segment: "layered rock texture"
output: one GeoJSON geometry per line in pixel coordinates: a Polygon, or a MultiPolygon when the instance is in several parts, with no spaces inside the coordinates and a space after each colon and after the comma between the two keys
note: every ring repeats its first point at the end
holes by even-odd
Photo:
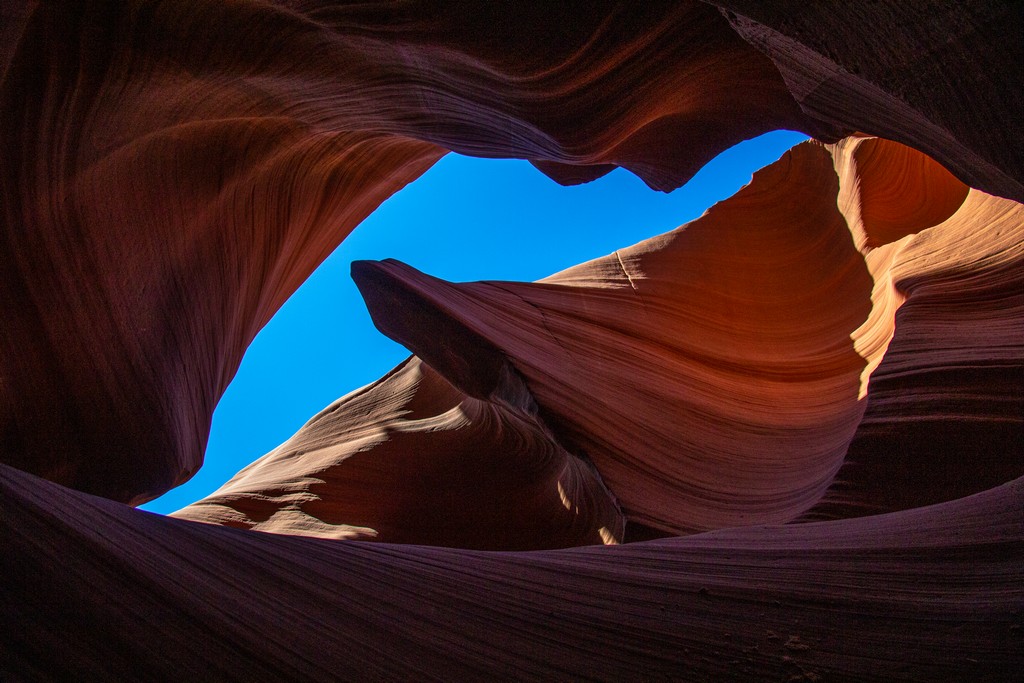
{"type": "Polygon", "coordinates": [[[314,418],[288,442],[244,470],[213,495],[175,514],[182,518],[279,533],[489,549],[530,549],[616,542],[623,538],[625,521],[612,495],[606,490],[592,466],[565,450],[537,414],[537,407],[521,379],[508,370],[502,380],[504,394],[498,400],[481,400],[465,394],[417,358],[411,358],[379,381],[338,400],[314,418]]]}
{"type": "Polygon", "coordinates": [[[1021,10],[1006,3],[850,3],[819,8],[798,3],[518,3],[420,2],[395,4],[14,1],[0,4],[0,305],[0,539],[6,633],[0,641],[0,671],[14,678],[277,679],[1011,679],[1024,668],[1024,294],[1021,10]],[[781,126],[812,134],[731,198],[679,229],[533,283],[447,283],[393,261],[352,265],[377,327],[416,354],[383,378],[331,404],[286,443],[171,520],[131,509],[189,477],[199,467],[213,409],[257,330],[357,223],[447,151],[526,158],[560,183],[584,182],[622,165],[659,190],[678,186],[730,144],[781,126]]]}

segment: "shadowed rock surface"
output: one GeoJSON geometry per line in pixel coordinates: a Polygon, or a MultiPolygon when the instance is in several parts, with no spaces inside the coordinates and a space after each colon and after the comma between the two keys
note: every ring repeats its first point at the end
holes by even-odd
{"type": "Polygon", "coordinates": [[[1006,680],[1022,670],[1024,405],[1024,283],[1022,279],[1022,11],[1013,3],[746,3],[433,3],[5,1],[0,6],[0,531],[5,634],[0,641],[0,672],[15,678],[420,679],[565,678],[1006,680]],[[294,438],[180,516],[273,534],[158,517],[129,508],[187,480],[200,466],[212,412],[251,340],[289,295],[362,219],[447,152],[526,158],[560,183],[584,182],[622,165],[659,190],[677,187],[728,145],[779,127],[815,136],[691,225],[535,283],[444,283],[393,261],[353,268],[379,326],[419,356],[315,417],[294,438]],[[629,540],[631,524],[638,536],[722,530],[619,547],[522,550],[629,540]],[[339,540],[370,538],[460,549],[339,540]]]}
{"type": "Polygon", "coordinates": [[[291,537],[196,524],[137,511],[0,466],[0,519],[18,523],[4,528],[5,553],[0,556],[7,596],[18,596],[4,611],[19,626],[5,635],[4,670],[29,678],[72,670],[79,678],[364,680],[577,679],[787,680],[792,677],[853,680],[903,679],[1006,680],[1016,673],[1021,657],[1021,563],[1024,559],[1023,488],[1020,479],[959,501],[887,515],[801,525],[739,528],[688,537],[615,546],[520,553],[500,553],[291,537]]]}

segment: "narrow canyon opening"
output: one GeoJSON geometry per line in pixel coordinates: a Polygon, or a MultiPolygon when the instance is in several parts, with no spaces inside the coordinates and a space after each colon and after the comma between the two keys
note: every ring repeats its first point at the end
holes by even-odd
{"type": "MultiPolygon", "coordinates": [[[[777,524],[898,509],[864,472],[872,454],[851,462],[845,457],[866,410],[870,377],[885,357],[908,287],[896,276],[924,230],[957,237],[946,225],[967,199],[967,187],[921,153],[885,139],[854,137],[834,145],[803,141],[754,173],[751,182],[681,226],[611,251],[532,282],[525,276],[451,283],[391,258],[352,261],[351,274],[377,329],[415,354],[375,381],[340,397],[209,495],[174,512],[174,517],[267,532],[489,550],[525,550],[614,543],[760,524],[777,524]],[[854,507],[839,502],[849,489],[849,478],[859,487],[854,507]],[[836,485],[836,474],[854,469],[836,485]],[[782,200],[799,194],[801,204],[782,200]]],[[[535,267],[530,257],[551,246],[558,223],[538,226],[545,240],[511,251],[496,225],[481,238],[480,224],[493,221],[495,205],[485,201],[470,236],[453,235],[442,255],[487,271],[535,267]],[[488,251],[501,257],[494,266],[482,256],[488,251]]],[[[935,503],[963,485],[963,477],[947,482],[909,455],[904,461],[910,490],[929,477],[935,503]]],[[[593,244],[595,234],[623,242],[621,231],[589,220],[566,244],[593,244]]],[[[406,211],[405,224],[430,229],[430,206],[406,211]]],[[[728,170],[742,177],[762,160],[731,152],[740,162],[728,170]]],[[[517,192],[549,215],[558,204],[539,207],[537,191],[517,192]]],[[[326,354],[348,361],[362,351],[334,349],[326,354]]],[[[412,254],[417,262],[431,259],[431,252],[420,247],[412,254]]],[[[473,190],[455,182],[462,198],[473,190]]],[[[336,348],[347,333],[330,337],[336,348]]],[[[512,213],[515,227],[528,221],[512,213]]],[[[318,376],[319,365],[300,376],[318,376]]],[[[434,208],[441,198],[425,193],[434,208]]],[[[882,366],[882,377],[899,356],[882,366]]],[[[294,374],[289,392],[301,386],[294,374]]]]}
{"type": "Polygon", "coordinates": [[[792,131],[774,131],[736,145],[718,155],[689,182],[669,194],[653,190],[622,168],[586,184],[562,187],[524,161],[471,158],[449,153],[417,180],[387,200],[356,229],[295,292],[249,346],[242,363],[215,412],[203,467],[188,481],[140,508],[166,515],[213,492],[241,468],[278,446],[325,406],[346,393],[376,380],[410,353],[375,329],[349,273],[349,262],[360,259],[396,258],[449,281],[494,280],[532,281],[672,229],[696,217],[749,182],[753,174],[808,137],[792,131]]]}

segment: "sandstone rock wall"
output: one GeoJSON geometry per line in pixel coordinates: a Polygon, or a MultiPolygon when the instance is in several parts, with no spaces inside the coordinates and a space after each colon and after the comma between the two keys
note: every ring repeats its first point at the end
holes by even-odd
{"type": "Polygon", "coordinates": [[[395,3],[6,0],[0,4],[0,596],[6,630],[0,641],[0,672],[13,679],[685,679],[1009,680],[1023,668],[1022,378],[1022,11],[1000,2],[756,3],[739,2],[395,3]],[[180,516],[217,524],[162,518],[129,508],[187,479],[200,466],[212,412],[257,330],[357,223],[446,152],[526,158],[561,183],[583,182],[621,165],[660,190],[678,186],[728,145],[782,127],[816,137],[689,226],[535,283],[445,283],[396,263],[358,264],[354,271],[379,325],[419,356],[316,417],[291,440],[180,516]],[[594,545],[668,534],[692,535],[613,547],[594,545]]]}

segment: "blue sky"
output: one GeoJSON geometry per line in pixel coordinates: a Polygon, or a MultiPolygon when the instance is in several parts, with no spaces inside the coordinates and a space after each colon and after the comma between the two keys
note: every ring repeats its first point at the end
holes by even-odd
{"type": "Polygon", "coordinates": [[[669,194],[652,191],[632,174],[619,169],[591,183],[573,187],[560,187],[524,161],[480,159],[448,154],[423,176],[388,200],[350,235],[278,312],[251,344],[236,376],[217,407],[203,467],[189,482],[140,507],[160,514],[174,511],[211,493],[243,467],[277,446],[334,399],[377,379],[410,353],[375,330],[348,272],[353,260],[397,258],[429,274],[453,281],[492,280],[532,281],[667,231],[693,219],[746,184],[754,171],[772,162],[807,136],[789,131],[777,131],[743,143],[719,155],[685,186],[669,194]]]}

